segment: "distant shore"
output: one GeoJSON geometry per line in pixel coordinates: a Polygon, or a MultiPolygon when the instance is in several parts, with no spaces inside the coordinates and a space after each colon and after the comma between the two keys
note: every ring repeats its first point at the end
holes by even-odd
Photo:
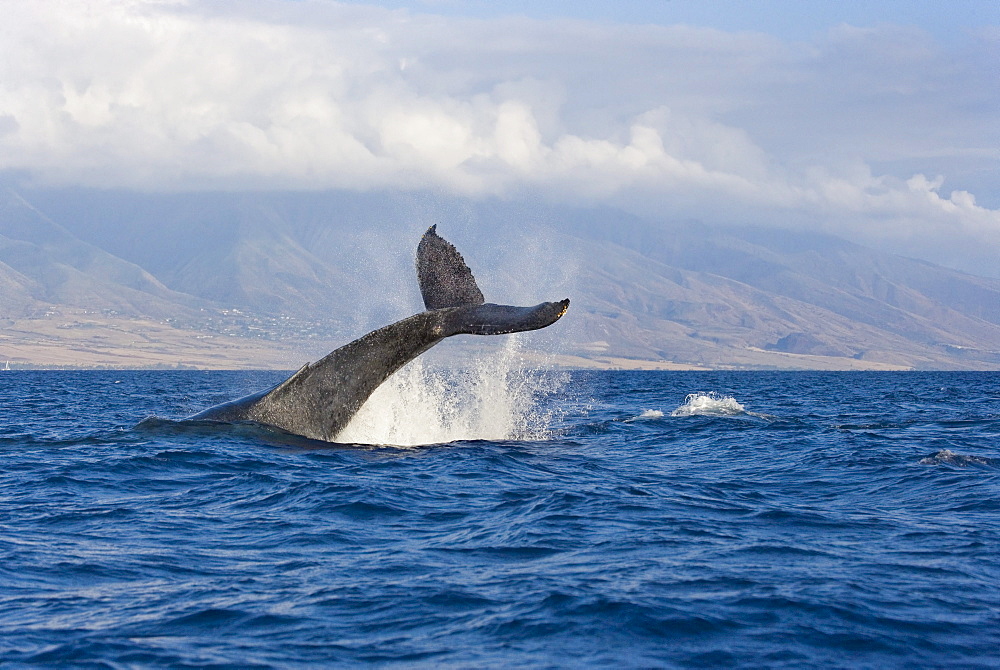
{"type": "MultiPolygon", "coordinates": [[[[320,338],[280,341],[214,334],[180,328],[152,320],[134,319],[117,319],[79,313],[62,315],[59,319],[44,318],[8,320],[0,330],[0,370],[37,369],[201,369],[205,370],[260,369],[290,370],[321,357],[346,342],[320,338]]],[[[933,366],[838,357],[787,353],[747,348],[732,351],[730,359],[697,363],[633,358],[590,352],[585,354],[524,351],[518,354],[533,365],[563,369],[679,371],[732,370],[788,370],[901,371],[917,369],[938,369],[933,366]]],[[[469,341],[461,344],[443,357],[448,363],[484,350],[483,344],[469,341]]],[[[972,366],[964,369],[992,369],[972,366]]]]}

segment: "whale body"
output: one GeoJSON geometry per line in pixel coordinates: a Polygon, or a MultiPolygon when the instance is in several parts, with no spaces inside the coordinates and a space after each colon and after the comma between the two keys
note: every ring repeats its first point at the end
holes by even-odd
{"type": "Polygon", "coordinates": [[[251,421],[276,427],[295,434],[318,440],[333,441],[372,393],[394,372],[447,337],[460,334],[495,335],[534,330],[551,325],[568,310],[569,299],[526,307],[486,303],[471,271],[456,248],[438,235],[433,225],[422,237],[417,249],[416,265],[419,284],[426,310],[372,332],[332,352],[317,362],[306,364],[288,379],[269,389],[207,409],[193,416],[189,420],[229,422],[251,421]]]}

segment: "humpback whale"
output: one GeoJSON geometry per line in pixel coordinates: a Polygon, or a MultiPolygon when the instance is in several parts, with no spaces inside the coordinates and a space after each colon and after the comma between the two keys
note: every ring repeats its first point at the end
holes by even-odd
{"type": "Polygon", "coordinates": [[[435,224],[425,232],[417,246],[416,267],[419,285],[426,310],[372,332],[337,349],[315,363],[308,363],[286,380],[269,389],[204,410],[188,419],[233,423],[246,421],[269,425],[312,439],[333,441],[372,393],[394,372],[447,337],[462,334],[495,335],[534,330],[546,327],[558,320],[568,309],[569,299],[526,307],[486,303],[471,271],[455,247],[437,234],[435,224]]]}

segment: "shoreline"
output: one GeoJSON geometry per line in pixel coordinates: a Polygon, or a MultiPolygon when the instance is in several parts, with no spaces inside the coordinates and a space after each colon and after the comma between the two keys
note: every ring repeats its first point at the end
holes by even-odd
{"type": "MultiPolygon", "coordinates": [[[[279,340],[208,333],[149,319],[123,318],[115,319],[80,312],[61,314],[59,318],[27,318],[7,320],[0,332],[0,375],[9,364],[10,370],[294,370],[309,361],[316,361],[346,342],[342,338],[320,337],[279,340]]],[[[999,371],[1000,366],[977,361],[944,363],[935,360],[915,359],[890,352],[878,352],[885,361],[767,351],[752,347],[722,351],[718,361],[681,362],[672,360],[632,358],[610,354],[573,351],[573,344],[565,354],[531,350],[529,340],[516,355],[533,366],[564,370],[702,371],[999,371]]],[[[461,358],[479,356],[486,350],[469,340],[430,355],[437,363],[459,367],[461,358]]]]}

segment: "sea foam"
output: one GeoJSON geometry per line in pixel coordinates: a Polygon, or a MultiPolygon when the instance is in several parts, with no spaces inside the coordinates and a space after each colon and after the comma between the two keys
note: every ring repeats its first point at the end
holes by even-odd
{"type": "Polygon", "coordinates": [[[693,393],[686,396],[684,404],[680,406],[670,414],[675,417],[694,416],[732,416],[743,415],[747,413],[743,405],[730,396],[726,396],[713,392],[707,393],[693,393]]]}

